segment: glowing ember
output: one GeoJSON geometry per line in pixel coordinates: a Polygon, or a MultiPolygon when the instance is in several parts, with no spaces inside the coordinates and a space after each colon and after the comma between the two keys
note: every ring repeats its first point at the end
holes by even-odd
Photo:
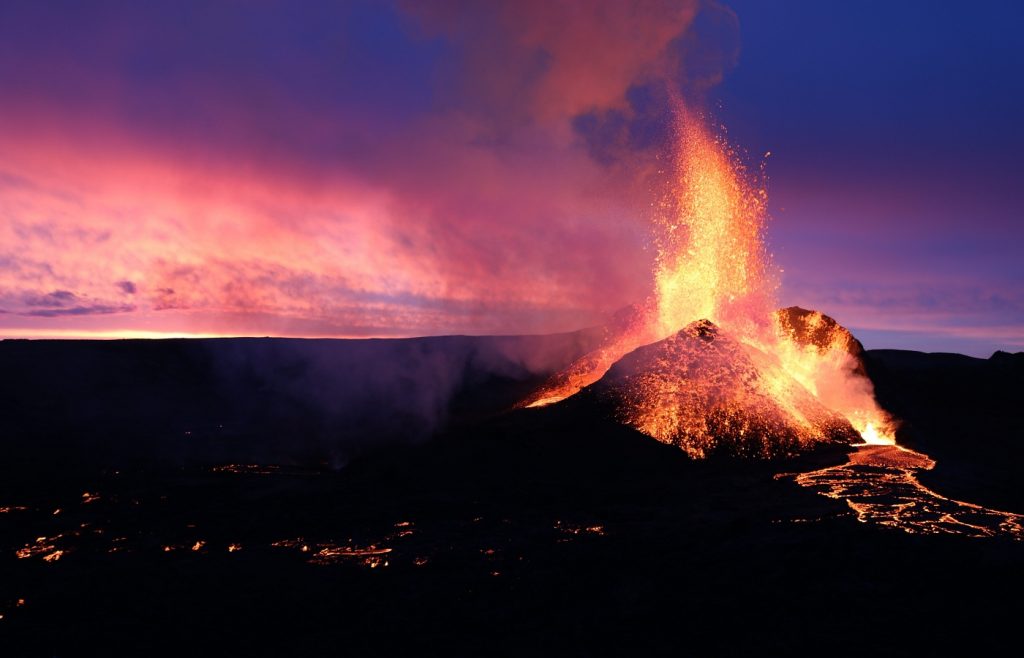
{"type": "Polygon", "coordinates": [[[520,404],[529,408],[556,403],[593,384],[622,421],[661,441],[678,445],[699,458],[722,441],[744,444],[737,452],[765,456],[822,440],[855,440],[855,431],[867,443],[894,443],[892,421],[874,400],[872,387],[859,361],[860,346],[847,331],[825,315],[793,308],[774,312],[776,281],[763,236],[767,215],[765,186],[752,179],[728,144],[712,135],[700,118],[680,106],[677,124],[678,141],[668,194],[654,217],[654,242],[658,250],[653,273],[653,296],[646,304],[632,308],[610,325],[603,345],[557,374],[520,404]]]}
{"type": "Polygon", "coordinates": [[[276,465],[242,464],[228,464],[213,467],[210,471],[218,473],[250,474],[257,475],[270,475],[280,472],[280,467],[276,465]]]}
{"type": "Polygon", "coordinates": [[[372,546],[361,547],[331,544],[324,544],[308,561],[313,564],[326,565],[354,559],[365,566],[376,568],[380,566],[388,566],[389,562],[382,557],[393,551],[391,548],[372,546]]]}
{"type": "Polygon", "coordinates": [[[210,471],[214,473],[226,473],[240,475],[271,476],[275,475],[294,476],[304,476],[319,475],[320,471],[314,468],[273,464],[244,464],[232,463],[212,467],[210,471]]]}
{"type": "Polygon", "coordinates": [[[389,547],[383,547],[372,544],[364,546],[327,542],[311,545],[301,538],[272,541],[272,547],[297,549],[303,553],[313,553],[307,560],[311,564],[325,565],[336,564],[342,562],[353,562],[372,568],[389,566],[389,561],[384,557],[394,550],[389,547]]]}
{"type": "MultiPolygon", "coordinates": [[[[554,528],[562,534],[570,536],[579,536],[586,535],[605,536],[605,531],[604,526],[600,525],[581,525],[563,522],[557,519],[554,524],[554,528]]],[[[566,541],[564,538],[558,541],[566,541]]]]}
{"type": "Polygon", "coordinates": [[[60,534],[52,537],[41,536],[36,538],[34,542],[26,545],[22,548],[16,551],[16,557],[20,559],[25,559],[37,556],[41,556],[44,561],[49,562],[55,562],[69,551],[66,549],[56,549],[56,543],[64,539],[64,535],[60,534]]]}
{"type": "Polygon", "coordinates": [[[308,551],[308,547],[303,538],[299,537],[300,538],[279,540],[270,543],[272,547],[281,548],[300,548],[304,551],[308,551]]]}

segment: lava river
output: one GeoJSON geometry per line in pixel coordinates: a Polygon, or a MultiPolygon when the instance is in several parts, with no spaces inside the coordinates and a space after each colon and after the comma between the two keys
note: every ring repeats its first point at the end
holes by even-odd
{"type": "Polygon", "coordinates": [[[797,483],[830,498],[844,500],[860,521],[896,528],[912,534],[950,534],[973,537],[1009,536],[1018,540],[1024,539],[1024,515],[987,508],[974,504],[945,497],[923,485],[917,478],[918,472],[931,470],[936,463],[926,455],[895,445],[865,445],[857,447],[845,464],[799,474],[781,474],[776,478],[792,478],[797,483]]]}

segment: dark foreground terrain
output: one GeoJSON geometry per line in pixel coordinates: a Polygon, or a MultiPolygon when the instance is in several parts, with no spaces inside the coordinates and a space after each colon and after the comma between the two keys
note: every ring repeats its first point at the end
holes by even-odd
{"type": "MultiPolygon", "coordinates": [[[[558,337],[558,344],[459,339],[350,344],[334,341],[0,343],[3,378],[0,426],[0,655],[304,654],[325,655],[794,655],[927,655],[962,650],[975,655],[1017,652],[1024,586],[1024,543],[1006,534],[980,540],[959,534],[915,534],[881,524],[861,522],[845,500],[823,497],[776,474],[806,472],[846,461],[846,449],[832,448],[784,462],[717,459],[696,462],[575,402],[532,410],[504,411],[563,360],[589,348],[592,336],[558,337]]],[[[884,351],[868,353],[868,366],[882,402],[904,420],[900,441],[937,459],[938,467],[922,476],[936,492],[1024,513],[1020,488],[1024,364],[1018,354],[986,359],[884,351]]]]}

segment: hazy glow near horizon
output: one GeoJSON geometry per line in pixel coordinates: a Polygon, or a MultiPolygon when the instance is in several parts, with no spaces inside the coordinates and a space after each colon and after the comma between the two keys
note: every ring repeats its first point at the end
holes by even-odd
{"type": "Polygon", "coordinates": [[[137,330],[108,330],[86,331],[75,330],[45,329],[13,330],[0,330],[0,340],[18,340],[22,339],[45,340],[109,340],[142,339],[219,338],[227,338],[250,337],[246,336],[153,331],[137,330]]]}

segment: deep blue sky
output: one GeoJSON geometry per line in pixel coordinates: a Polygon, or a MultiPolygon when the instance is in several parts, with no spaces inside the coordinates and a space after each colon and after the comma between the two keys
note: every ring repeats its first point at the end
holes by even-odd
{"type": "Polygon", "coordinates": [[[775,221],[770,233],[777,257],[787,270],[786,291],[832,311],[852,326],[870,347],[897,346],[987,353],[997,346],[1020,349],[1024,334],[1024,162],[1024,126],[1024,47],[1020,38],[1024,2],[943,3],[935,2],[735,2],[729,3],[739,17],[742,47],[739,63],[714,92],[733,141],[757,155],[772,150],[768,168],[775,221]],[[886,332],[886,313],[906,315],[886,332]],[[918,329],[907,333],[891,330],[901,326],[918,329]],[[946,331],[932,334],[932,324],[946,331]]]}

